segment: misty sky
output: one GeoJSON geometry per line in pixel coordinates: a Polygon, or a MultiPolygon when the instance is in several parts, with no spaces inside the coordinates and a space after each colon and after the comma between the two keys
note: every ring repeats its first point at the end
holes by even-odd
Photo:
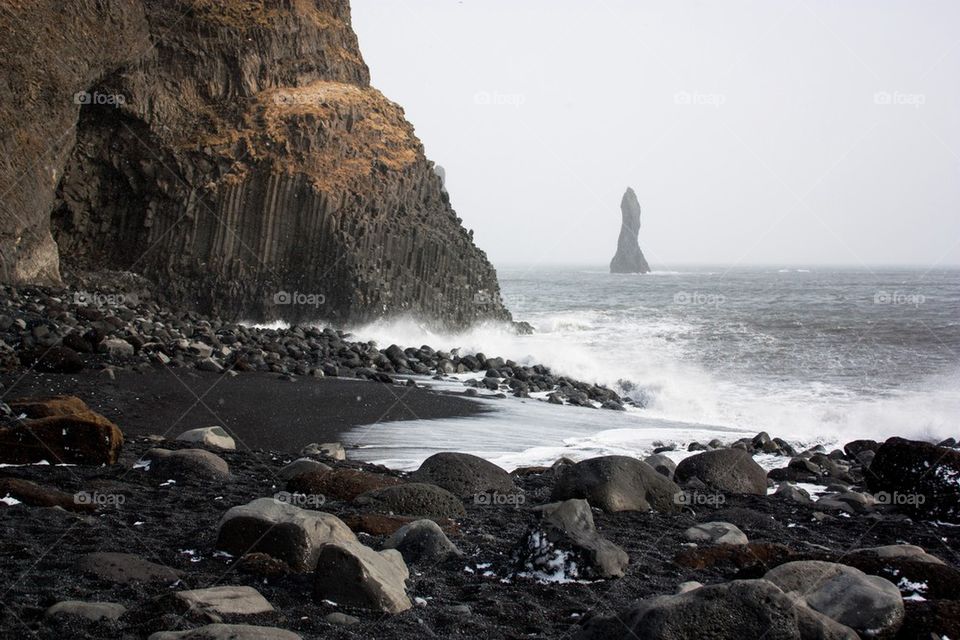
{"type": "Polygon", "coordinates": [[[404,107],[431,159],[444,167],[453,205],[494,263],[608,263],[614,252],[620,224],[619,202],[627,184],[636,188],[643,210],[640,244],[652,266],[687,263],[960,265],[960,3],[860,0],[713,2],[598,0],[353,0],[353,21],[375,86],[404,107]]]}

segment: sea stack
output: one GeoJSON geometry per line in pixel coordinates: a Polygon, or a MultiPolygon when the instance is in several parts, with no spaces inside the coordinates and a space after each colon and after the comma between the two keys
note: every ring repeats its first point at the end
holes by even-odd
{"type": "Polygon", "coordinates": [[[650,268],[638,244],[641,208],[634,190],[628,187],[621,201],[622,222],[617,251],[610,264],[610,273],[648,273],[650,268]]]}

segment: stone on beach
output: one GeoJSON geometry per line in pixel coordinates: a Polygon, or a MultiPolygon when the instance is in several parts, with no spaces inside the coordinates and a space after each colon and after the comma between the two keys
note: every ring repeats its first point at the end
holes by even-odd
{"type": "Polygon", "coordinates": [[[857,569],[842,564],[818,561],[795,561],[783,564],[769,571],[764,577],[786,592],[795,592],[811,608],[860,633],[871,636],[891,637],[901,625],[905,612],[902,597],[897,587],[881,577],[868,575],[857,569]]]}
{"type": "Polygon", "coordinates": [[[696,454],[683,460],[678,464],[674,476],[675,481],[681,484],[694,479],[698,480],[708,487],[719,491],[742,494],[767,495],[767,475],[763,468],[755,462],[750,454],[740,449],[720,449],[696,454]]]}
{"type": "Polygon", "coordinates": [[[623,456],[607,456],[589,459],[567,467],[561,471],[553,489],[552,499],[561,501],[573,498],[584,498],[593,506],[608,512],[654,510],[667,513],[679,511],[678,498],[681,494],[680,488],[649,465],[639,460],[623,456]]]}
{"type": "Polygon", "coordinates": [[[400,480],[392,476],[353,469],[334,469],[326,471],[317,471],[300,474],[290,479],[287,483],[286,488],[288,492],[321,496],[330,499],[349,501],[364,493],[382,488],[401,484],[400,480]]]}
{"type": "Polygon", "coordinates": [[[311,458],[300,458],[291,462],[285,466],[278,472],[278,476],[284,480],[289,480],[299,475],[310,472],[329,471],[332,467],[311,458]]]}
{"type": "Polygon", "coordinates": [[[80,557],[76,564],[77,569],[83,573],[114,584],[157,583],[171,584],[181,579],[184,574],[179,570],[151,562],[137,555],[119,552],[95,552],[80,557]]]}
{"type": "Polygon", "coordinates": [[[513,494],[519,491],[507,471],[482,458],[465,453],[443,452],[429,456],[409,478],[414,482],[434,484],[464,499],[471,498],[477,494],[486,493],[513,494]]]}
{"type": "Polygon", "coordinates": [[[724,522],[708,522],[695,525],[684,532],[684,536],[688,541],[695,542],[704,542],[716,544],[743,545],[747,545],[749,541],[747,537],[739,528],[732,524],[724,522]]]}
{"type": "Polygon", "coordinates": [[[157,448],[147,450],[143,457],[143,461],[148,463],[148,472],[164,480],[226,480],[230,478],[229,466],[225,460],[213,453],[202,449],[184,449],[175,451],[157,448]]]}
{"type": "Polygon", "coordinates": [[[457,518],[465,515],[466,511],[462,502],[457,496],[442,488],[431,484],[419,483],[406,483],[379,489],[362,494],[353,501],[357,505],[385,513],[432,518],[457,518]]]}
{"type": "Polygon", "coordinates": [[[343,445],[338,442],[333,443],[313,443],[306,446],[301,450],[300,455],[309,456],[313,455],[327,457],[336,460],[341,461],[346,459],[346,451],[343,445]]]}
{"type": "Polygon", "coordinates": [[[70,396],[54,396],[47,398],[29,398],[10,402],[10,408],[16,414],[25,414],[26,418],[10,426],[0,427],[0,463],[17,464],[27,464],[46,461],[52,464],[74,464],[93,465],[116,464],[124,441],[120,428],[103,416],[91,410],[78,398],[70,396]]]}
{"type": "Polygon", "coordinates": [[[405,582],[409,576],[409,572],[400,553],[392,548],[378,552],[357,542],[335,542],[323,545],[319,550],[314,577],[314,596],[316,600],[330,600],[346,606],[354,606],[391,613],[399,613],[413,606],[406,593],[405,582]]]}
{"type": "Polygon", "coordinates": [[[272,612],[274,608],[257,590],[247,586],[219,586],[178,592],[173,596],[185,609],[218,615],[254,615],[272,612]]]}
{"type": "Polygon", "coordinates": [[[714,640],[741,640],[745,638],[762,638],[766,640],[858,640],[858,636],[850,629],[803,605],[766,580],[736,580],[731,582],[704,586],[674,595],[662,595],[639,601],[631,607],[614,616],[600,616],[589,619],[573,640],[624,640],[641,638],[645,640],[676,640],[690,638],[710,638],[714,640]]]}
{"type": "Polygon", "coordinates": [[[128,610],[123,605],[115,603],[101,602],[67,601],[61,601],[46,609],[45,616],[50,618],[73,617],[79,617],[93,622],[108,620],[114,621],[120,618],[128,610]]]}
{"type": "Polygon", "coordinates": [[[629,563],[629,556],[623,549],[603,537],[597,532],[589,504],[584,499],[570,499],[563,502],[548,504],[535,509],[542,518],[521,539],[514,552],[514,560],[522,571],[549,578],[580,579],[613,578],[623,576],[629,563]]]}
{"type": "Polygon", "coordinates": [[[303,640],[300,635],[283,629],[250,625],[217,623],[194,629],[182,631],[164,631],[151,634],[147,640],[303,640]]]}
{"type": "Polygon", "coordinates": [[[879,499],[882,494],[886,502],[914,516],[927,520],[941,520],[953,523],[960,523],[960,450],[899,438],[890,438],[878,449],[866,475],[868,488],[879,499]]]}
{"type": "Polygon", "coordinates": [[[230,508],[221,520],[217,537],[216,548],[228,552],[237,557],[253,552],[262,552],[285,562],[295,571],[306,572],[314,569],[321,545],[333,542],[356,542],[356,536],[338,517],[328,513],[303,509],[272,498],[260,498],[247,504],[230,508]]]}
{"type": "Polygon", "coordinates": [[[431,520],[422,519],[405,525],[392,534],[383,544],[384,549],[395,549],[400,552],[406,562],[410,564],[431,564],[439,562],[451,556],[459,556],[463,554],[447,537],[439,525],[431,520]]]}
{"type": "Polygon", "coordinates": [[[177,441],[201,444],[226,450],[236,450],[236,445],[235,441],[222,427],[216,426],[211,427],[200,428],[189,430],[179,435],[176,439],[177,441]]]}

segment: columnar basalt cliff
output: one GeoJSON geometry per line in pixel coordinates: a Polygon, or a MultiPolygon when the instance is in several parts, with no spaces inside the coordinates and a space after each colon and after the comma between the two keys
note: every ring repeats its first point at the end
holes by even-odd
{"type": "Polygon", "coordinates": [[[634,190],[628,187],[621,201],[622,223],[621,230],[619,235],[617,252],[611,262],[610,269],[611,273],[649,273],[650,268],[638,244],[641,208],[634,190]]]}
{"type": "Polygon", "coordinates": [[[484,318],[509,319],[500,302],[496,273],[452,209],[442,183],[400,108],[369,86],[369,74],[351,26],[348,0],[39,0],[28,3],[4,0],[0,20],[0,62],[6,82],[0,87],[0,277],[6,283],[58,284],[77,273],[109,269],[143,273],[170,300],[207,312],[248,319],[360,321],[391,314],[410,313],[456,326],[484,318]]]}

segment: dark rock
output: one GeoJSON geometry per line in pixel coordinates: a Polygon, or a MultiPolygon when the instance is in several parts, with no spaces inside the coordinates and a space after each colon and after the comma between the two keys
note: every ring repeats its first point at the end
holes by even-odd
{"type": "Polygon", "coordinates": [[[358,496],[353,502],[357,505],[382,512],[431,518],[453,518],[462,517],[466,512],[462,502],[457,496],[438,486],[422,483],[407,483],[375,490],[358,496]]]}
{"type": "Polygon", "coordinates": [[[206,450],[196,449],[185,449],[173,451],[156,448],[146,451],[143,460],[149,464],[148,472],[164,480],[225,480],[230,478],[229,466],[224,459],[206,450]]]}
{"type": "Polygon", "coordinates": [[[123,442],[123,434],[116,425],[101,415],[92,411],[79,399],[71,396],[55,396],[47,398],[23,399],[9,402],[11,409],[18,414],[26,414],[27,419],[7,427],[0,427],[0,463],[29,464],[45,460],[53,464],[85,464],[90,465],[113,464],[117,461],[123,442]]]}
{"type": "Polygon", "coordinates": [[[914,516],[929,520],[941,520],[955,523],[960,522],[960,451],[923,442],[912,441],[900,438],[890,438],[879,448],[866,474],[867,486],[880,502],[893,505],[914,516]]]}
{"type": "Polygon", "coordinates": [[[78,570],[101,580],[115,584],[150,583],[158,583],[171,584],[181,579],[183,572],[175,569],[148,561],[135,554],[112,552],[97,552],[84,555],[78,559],[76,565],[78,570]]]}
{"type": "Polygon", "coordinates": [[[695,477],[713,489],[732,493],[766,495],[767,488],[766,473],[753,459],[749,453],[736,449],[721,449],[696,454],[681,461],[677,467],[674,476],[676,481],[682,483],[695,477]]]}
{"type": "Polygon", "coordinates": [[[641,209],[635,193],[632,188],[628,187],[621,201],[622,224],[618,241],[617,251],[611,262],[610,269],[611,273],[649,273],[650,268],[638,244],[638,236],[640,228],[640,221],[641,209]]]}
{"type": "Polygon", "coordinates": [[[27,480],[12,478],[0,478],[0,498],[12,498],[24,504],[39,507],[57,507],[76,512],[90,512],[95,511],[95,505],[89,502],[78,498],[77,494],[70,494],[51,487],[43,486],[27,480]]]}
{"type": "Polygon", "coordinates": [[[67,374],[80,372],[84,367],[83,361],[75,350],[66,346],[54,346],[47,348],[41,347],[22,352],[20,358],[23,365],[44,373],[63,373],[67,374]]]}
{"type": "Polygon", "coordinates": [[[520,571],[551,579],[600,579],[624,576],[630,558],[624,550],[604,538],[597,532],[589,505],[586,500],[573,499],[562,502],[545,505],[536,509],[541,516],[540,524],[532,527],[520,541],[514,551],[513,559],[520,571]]]}
{"type": "Polygon", "coordinates": [[[384,543],[384,549],[395,549],[401,553],[405,562],[412,564],[429,565],[442,561],[451,556],[459,556],[463,554],[447,537],[439,525],[431,520],[417,520],[403,526],[391,535],[384,543]]]}
{"type": "Polygon", "coordinates": [[[562,500],[577,498],[586,499],[591,505],[609,512],[626,511],[647,511],[651,509],[662,512],[676,512],[679,508],[678,498],[681,494],[680,488],[649,465],[639,460],[623,456],[608,456],[589,459],[565,468],[560,474],[554,486],[552,500],[562,500]]]}
{"type": "Polygon", "coordinates": [[[443,452],[432,455],[423,462],[418,470],[410,476],[411,481],[437,485],[462,498],[471,498],[480,493],[490,493],[513,494],[519,491],[509,473],[490,462],[476,456],[461,453],[443,452]]]}
{"type": "Polygon", "coordinates": [[[681,594],[655,597],[640,601],[629,609],[613,616],[593,618],[574,636],[574,640],[608,640],[641,638],[645,640],[678,640],[688,638],[711,638],[715,640],[740,640],[744,638],[762,638],[769,640],[858,640],[852,631],[797,603],[794,599],[766,580],[738,580],[728,583],[704,586],[681,594]]]}
{"type": "Polygon", "coordinates": [[[327,471],[310,472],[296,476],[287,482],[286,488],[288,492],[324,496],[329,499],[349,501],[366,492],[381,488],[395,485],[401,483],[398,479],[390,476],[351,469],[335,469],[327,471]]]}

